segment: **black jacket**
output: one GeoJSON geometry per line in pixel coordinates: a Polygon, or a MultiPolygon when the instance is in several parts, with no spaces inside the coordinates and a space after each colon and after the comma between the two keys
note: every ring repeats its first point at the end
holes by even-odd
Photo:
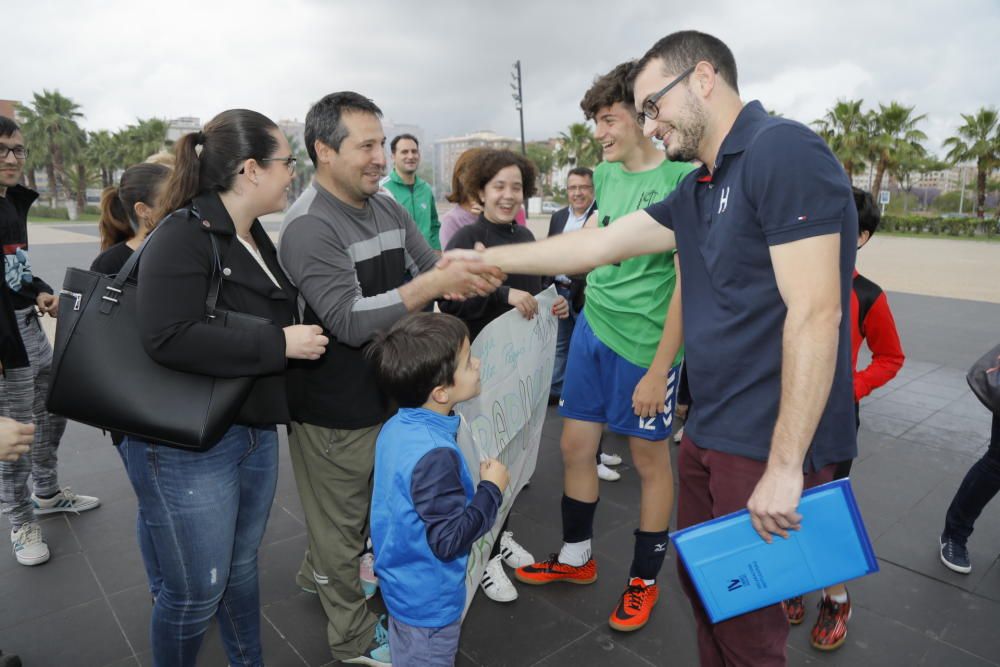
{"type": "Polygon", "coordinates": [[[0,286],[0,362],[4,371],[11,368],[23,368],[29,366],[29,360],[21,337],[11,293],[8,285],[5,283],[0,286]]]}
{"type": "MultiPolygon", "coordinates": [[[[7,189],[6,196],[0,200],[0,241],[4,255],[13,254],[19,249],[28,251],[28,239],[27,218],[30,207],[39,196],[37,192],[21,185],[15,185],[7,189]]],[[[11,292],[10,297],[16,310],[34,306],[38,295],[42,293],[55,294],[53,287],[37,276],[33,276],[32,284],[24,284],[18,292],[11,292]]]]}
{"type": "Polygon", "coordinates": [[[260,376],[236,420],[238,424],[259,425],[289,422],[284,372],[286,367],[284,327],[294,323],[296,294],[279,266],[274,245],[258,220],[253,223],[251,234],[271,272],[283,287],[278,289],[235,236],[234,224],[216,193],[197,195],[192,202],[202,220],[184,211],[176,212],[161,222],[140,259],[138,274],[138,320],[144,347],[155,361],[171,368],[221,377],[260,376]],[[213,251],[209,234],[216,236],[223,277],[217,308],[269,318],[272,323],[254,330],[214,327],[205,323],[205,303],[212,280],[213,251]]]}
{"type": "MultiPolygon", "coordinates": [[[[574,311],[578,312],[583,309],[586,283],[586,274],[571,276],[570,293],[569,302],[574,311]]],[[[567,206],[553,213],[550,220],[548,235],[550,237],[563,233],[569,214],[569,207],[567,206]]],[[[594,199],[586,212],[585,221],[597,210],[597,203],[594,199]]],[[[554,277],[547,277],[545,283],[547,287],[554,281],[554,277]]]]}
{"type": "MultiPolygon", "coordinates": [[[[551,215],[549,225],[548,236],[554,236],[562,233],[568,220],[569,210],[569,206],[559,209],[551,215]]],[[[593,214],[597,208],[597,203],[595,199],[591,204],[585,214],[585,220],[593,214]]]]}
{"type": "MultiPolygon", "coordinates": [[[[499,288],[485,297],[475,297],[460,301],[439,300],[438,305],[442,312],[454,315],[465,321],[470,331],[470,340],[474,340],[485,326],[512,308],[508,302],[510,288],[519,289],[534,295],[543,289],[543,277],[518,274],[508,274],[507,278],[499,288]]],[[[530,230],[513,222],[509,224],[495,224],[489,221],[481,214],[477,221],[458,230],[447,245],[448,250],[455,248],[472,249],[477,242],[489,247],[511,244],[534,242],[534,237],[530,230]]]]}

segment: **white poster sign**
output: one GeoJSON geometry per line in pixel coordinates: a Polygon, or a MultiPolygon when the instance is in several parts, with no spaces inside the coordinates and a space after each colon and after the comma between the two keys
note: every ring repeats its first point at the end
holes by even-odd
{"type": "Polygon", "coordinates": [[[463,419],[458,435],[458,443],[474,481],[478,485],[480,461],[489,457],[499,459],[510,470],[510,483],[504,494],[503,503],[493,528],[472,546],[466,577],[466,612],[476,592],[498,533],[516,497],[534,472],[552,377],[558,322],[551,310],[557,296],[553,286],[537,295],[539,313],[531,320],[525,320],[517,310],[512,310],[490,323],[472,344],[472,354],[480,359],[481,392],[479,396],[456,406],[456,411],[463,419]]]}

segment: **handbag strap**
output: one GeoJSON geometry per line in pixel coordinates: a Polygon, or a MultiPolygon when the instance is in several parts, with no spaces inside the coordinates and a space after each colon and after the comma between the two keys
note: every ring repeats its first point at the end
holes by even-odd
{"type": "Polygon", "coordinates": [[[222,281],[221,260],[215,235],[209,232],[210,239],[213,250],[212,279],[206,301],[206,313],[209,318],[214,318],[215,314],[216,306],[221,289],[222,281]]]}
{"type": "MultiPolygon", "coordinates": [[[[192,203],[189,207],[179,209],[165,216],[146,237],[140,246],[125,263],[112,282],[104,288],[107,293],[101,297],[103,301],[101,311],[106,315],[117,302],[117,297],[122,294],[124,285],[134,274],[140,258],[154,234],[169,220],[179,213],[186,212],[188,217],[193,217],[199,221],[203,219],[196,205],[192,203]]],[[[214,317],[222,282],[221,260],[215,235],[209,232],[213,252],[211,282],[206,301],[206,313],[208,317],[214,317]]]]}

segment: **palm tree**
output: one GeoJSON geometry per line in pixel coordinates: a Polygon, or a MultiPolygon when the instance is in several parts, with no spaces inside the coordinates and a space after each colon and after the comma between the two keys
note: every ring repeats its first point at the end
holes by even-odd
{"type": "Polygon", "coordinates": [[[25,163],[25,174],[29,188],[37,192],[36,172],[47,169],[49,162],[49,155],[42,150],[44,137],[37,123],[33,123],[23,107],[18,107],[19,120],[25,144],[28,148],[28,153],[25,163]]]}
{"type": "Polygon", "coordinates": [[[589,126],[584,123],[574,123],[569,126],[568,132],[560,132],[560,144],[555,153],[556,164],[560,167],[566,166],[577,167],[593,167],[599,162],[602,151],[600,144],[595,138],[589,126]]]}
{"type": "Polygon", "coordinates": [[[76,210],[77,215],[83,214],[87,205],[86,192],[91,181],[95,180],[92,175],[87,131],[78,128],[77,136],[68,145],[69,149],[66,154],[66,160],[71,169],[66,176],[67,188],[75,198],[76,210]]]}
{"type": "Polygon", "coordinates": [[[868,152],[867,145],[870,139],[871,115],[861,111],[863,100],[838,100],[833,108],[828,110],[824,117],[813,121],[812,125],[824,139],[841,162],[849,178],[852,179],[856,170],[863,168],[868,152]]]}
{"type": "Polygon", "coordinates": [[[79,105],[56,91],[43,90],[42,94],[34,93],[31,108],[19,105],[18,114],[25,119],[24,123],[33,141],[32,149],[48,156],[44,166],[48,174],[51,207],[56,205],[59,181],[67,183],[66,164],[67,156],[78,150],[83,138],[77,120],[83,117],[79,105]]]}
{"type": "Polygon", "coordinates": [[[555,161],[554,151],[547,142],[533,142],[527,145],[527,156],[535,165],[538,171],[541,184],[541,189],[543,194],[551,191],[551,174],[555,161]]]}
{"type": "Polygon", "coordinates": [[[921,143],[927,139],[924,132],[916,128],[917,124],[924,119],[926,115],[912,116],[914,107],[907,107],[893,101],[888,106],[881,104],[873,119],[873,131],[870,145],[871,157],[875,164],[875,176],[872,186],[872,194],[877,202],[883,178],[887,171],[895,170],[901,162],[925,155],[926,151],[921,143]]]}
{"type": "Polygon", "coordinates": [[[119,153],[119,147],[113,135],[108,130],[101,130],[90,133],[86,153],[88,162],[100,172],[101,187],[105,188],[114,184],[114,172],[122,166],[119,153]]]}
{"type": "Polygon", "coordinates": [[[151,155],[160,151],[165,147],[168,126],[165,120],[157,118],[137,119],[136,123],[127,127],[116,134],[120,149],[121,165],[125,167],[140,163],[151,155]]]}
{"type": "Polygon", "coordinates": [[[888,172],[895,178],[901,189],[906,195],[902,197],[903,201],[904,213],[908,213],[910,197],[913,187],[913,174],[932,170],[926,168],[926,163],[937,164],[937,160],[931,156],[916,151],[909,147],[904,148],[896,164],[888,172]]]}
{"type": "Polygon", "coordinates": [[[954,163],[976,160],[977,178],[976,188],[977,194],[976,215],[980,218],[985,217],[985,208],[987,181],[990,172],[1000,164],[1000,120],[996,109],[982,107],[973,115],[961,114],[965,123],[958,128],[958,134],[945,140],[943,145],[950,149],[946,158],[954,163]]]}

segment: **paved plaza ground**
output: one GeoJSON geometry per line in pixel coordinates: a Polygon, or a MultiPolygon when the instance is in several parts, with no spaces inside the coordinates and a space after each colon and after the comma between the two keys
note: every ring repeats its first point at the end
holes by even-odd
{"type": "MultiPolygon", "coordinates": [[[[882,571],[850,585],[855,610],[846,644],[832,655],[811,650],[807,640],[818,596],[808,596],[806,623],[790,632],[789,665],[946,665],[950,667],[1000,665],[1000,500],[985,510],[970,544],[974,570],[966,577],[943,568],[936,549],[946,507],[966,470],[986,448],[990,416],[966,388],[965,368],[1000,337],[1000,245],[878,237],[861,254],[860,269],[887,287],[908,359],[898,378],[863,403],[860,449],[852,480],[882,571]]],[[[134,534],[136,501],[110,440],[96,430],[71,422],[60,449],[61,483],[102,498],[103,507],[79,516],[56,515],[41,522],[53,555],[50,562],[34,569],[17,565],[12,555],[0,555],[0,648],[20,654],[28,667],[151,666],[148,637],[150,602],[134,534]]],[[[640,489],[623,440],[610,435],[605,446],[626,458],[619,483],[602,483],[595,538],[600,577],[593,586],[519,587],[520,600],[504,606],[477,595],[464,626],[458,666],[697,665],[693,618],[677,583],[675,553],[669,553],[662,581],[665,590],[648,627],[632,635],[614,633],[606,620],[626,581],[640,489]]],[[[260,557],[265,657],[270,666],[331,665],[325,637],[325,618],[316,597],[299,591],[293,580],[307,539],[287,452],[283,446],[278,490],[260,557]]],[[[536,475],[518,500],[510,523],[518,540],[539,559],[559,548],[561,467],[558,445],[560,421],[551,410],[544,430],[536,475]]],[[[97,251],[94,225],[31,226],[35,272],[57,285],[66,266],[87,266],[97,251]]],[[[199,665],[227,664],[214,628],[205,640],[199,665]]]]}

